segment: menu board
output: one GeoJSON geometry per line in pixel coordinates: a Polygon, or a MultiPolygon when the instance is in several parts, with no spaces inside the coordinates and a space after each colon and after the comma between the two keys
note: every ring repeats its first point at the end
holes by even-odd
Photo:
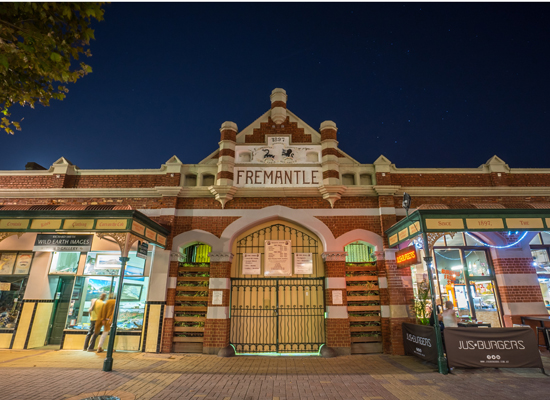
{"type": "Polygon", "coordinates": [[[292,276],[292,245],[290,240],[265,240],[265,260],[264,265],[265,269],[264,274],[266,276],[292,276]]]}
{"type": "Polygon", "coordinates": [[[17,253],[1,253],[0,256],[0,275],[8,275],[12,274],[14,264],[16,259],[17,253]]]}
{"type": "Polygon", "coordinates": [[[261,274],[261,253],[243,253],[242,272],[243,275],[257,275],[261,274]]]}
{"type": "Polygon", "coordinates": [[[297,275],[306,275],[313,274],[313,260],[312,253],[294,253],[294,273],[297,275]]]}
{"type": "Polygon", "coordinates": [[[33,255],[33,253],[20,253],[17,258],[15,265],[15,269],[13,273],[16,274],[28,274],[32,259],[33,255]]]}

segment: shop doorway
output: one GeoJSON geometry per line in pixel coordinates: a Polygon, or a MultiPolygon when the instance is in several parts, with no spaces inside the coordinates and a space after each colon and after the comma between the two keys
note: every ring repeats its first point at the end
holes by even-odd
{"type": "Polygon", "coordinates": [[[259,353],[277,353],[281,354],[298,353],[317,353],[325,340],[324,266],[321,256],[323,250],[320,240],[312,233],[303,228],[286,221],[276,221],[260,225],[240,235],[234,245],[234,258],[232,268],[230,314],[231,322],[230,341],[238,354],[259,353]],[[292,251],[284,251],[288,258],[287,267],[281,267],[281,276],[273,276],[272,271],[266,272],[265,263],[266,244],[274,241],[286,241],[292,251]],[[243,261],[246,255],[253,255],[259,259],[255,269],[243,269],[243,261]],[[308,267],[304,269],[302,264],[296,267],[296,253],[308,260],[308,267]]]}
{"type": "Polygon", "coordinates": [[[59,277],[55,295],[52,316],[49,327],[49,331],[47,337],[46,344],[53,345],[60,345],[62,342],[64,329],[65,329],[69,309],[71,305],[71,297],[75,276],[70,276],[68,277],[59,277]]]}

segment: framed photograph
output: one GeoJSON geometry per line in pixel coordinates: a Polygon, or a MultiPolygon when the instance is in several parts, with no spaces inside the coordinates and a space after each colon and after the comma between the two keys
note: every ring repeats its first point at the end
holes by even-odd
{"type": "Polygon", "coordinates": [[[12,273],[15,262],[16,261],[17,253],[0,253],[0,275],[11,275],[12,273]]]}
{"type": "Polygon", "coordinates": [[[33,253],[20,253],[17,257],[15,265],[15,269],[13,273],[16,274],[29,274],[29,270],[32,262],[33,257],[33,253]]]}
{"type": "Polygon", "coordinates": [[[121,302],[136,302],[140,301],[141,295],[144,286],[135,284],[124,283],[123,286],[121,297],[121,302]]]}
{"type": "Polygon", "coordinates": [[[121,264],[119,259],[120,257],[119,255],[115,255],[99,254],[96,259],[95,269],[119,269],[121,268],[121,264]]]}

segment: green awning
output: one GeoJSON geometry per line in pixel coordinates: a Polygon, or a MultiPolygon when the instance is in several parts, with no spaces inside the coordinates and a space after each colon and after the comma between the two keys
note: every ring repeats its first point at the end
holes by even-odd
{"type": "Polygon", "coordinates": [[[169,231],[139,211],[133,210],[56,210],[53,206],[52,209],[28,210],[6,210],[0,209],[0,232],[72,232],[130,233],[148,242],[165,248],[169,231]]]}
{"type": "Polygon", "coordinates": [[[391,248],[405,241],[413,238],[423,233],[442,232],[466,232],[517,231],[537,231],[550,230],[550,209],[417,209],[408,216],[395,224],[385,231],[391,248]]]}

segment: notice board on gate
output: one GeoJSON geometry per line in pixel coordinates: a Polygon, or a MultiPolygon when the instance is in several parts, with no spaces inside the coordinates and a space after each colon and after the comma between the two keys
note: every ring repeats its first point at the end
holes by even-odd
{"type": "Polygon", "coordinates": [[[402,324],[403,339],[405,354],[415,356],[423,360],[436,364],[438,360],[437,346],[436,343],[435,331],[433,326],[419,325],[407,323],[402,324]]]}
{"type": "Polygon", "coordinates": [[[445,328],[443,332],[449,367],[484,368],[543,368],[534,331],[527,327],[511,328],[445,328]]]}

